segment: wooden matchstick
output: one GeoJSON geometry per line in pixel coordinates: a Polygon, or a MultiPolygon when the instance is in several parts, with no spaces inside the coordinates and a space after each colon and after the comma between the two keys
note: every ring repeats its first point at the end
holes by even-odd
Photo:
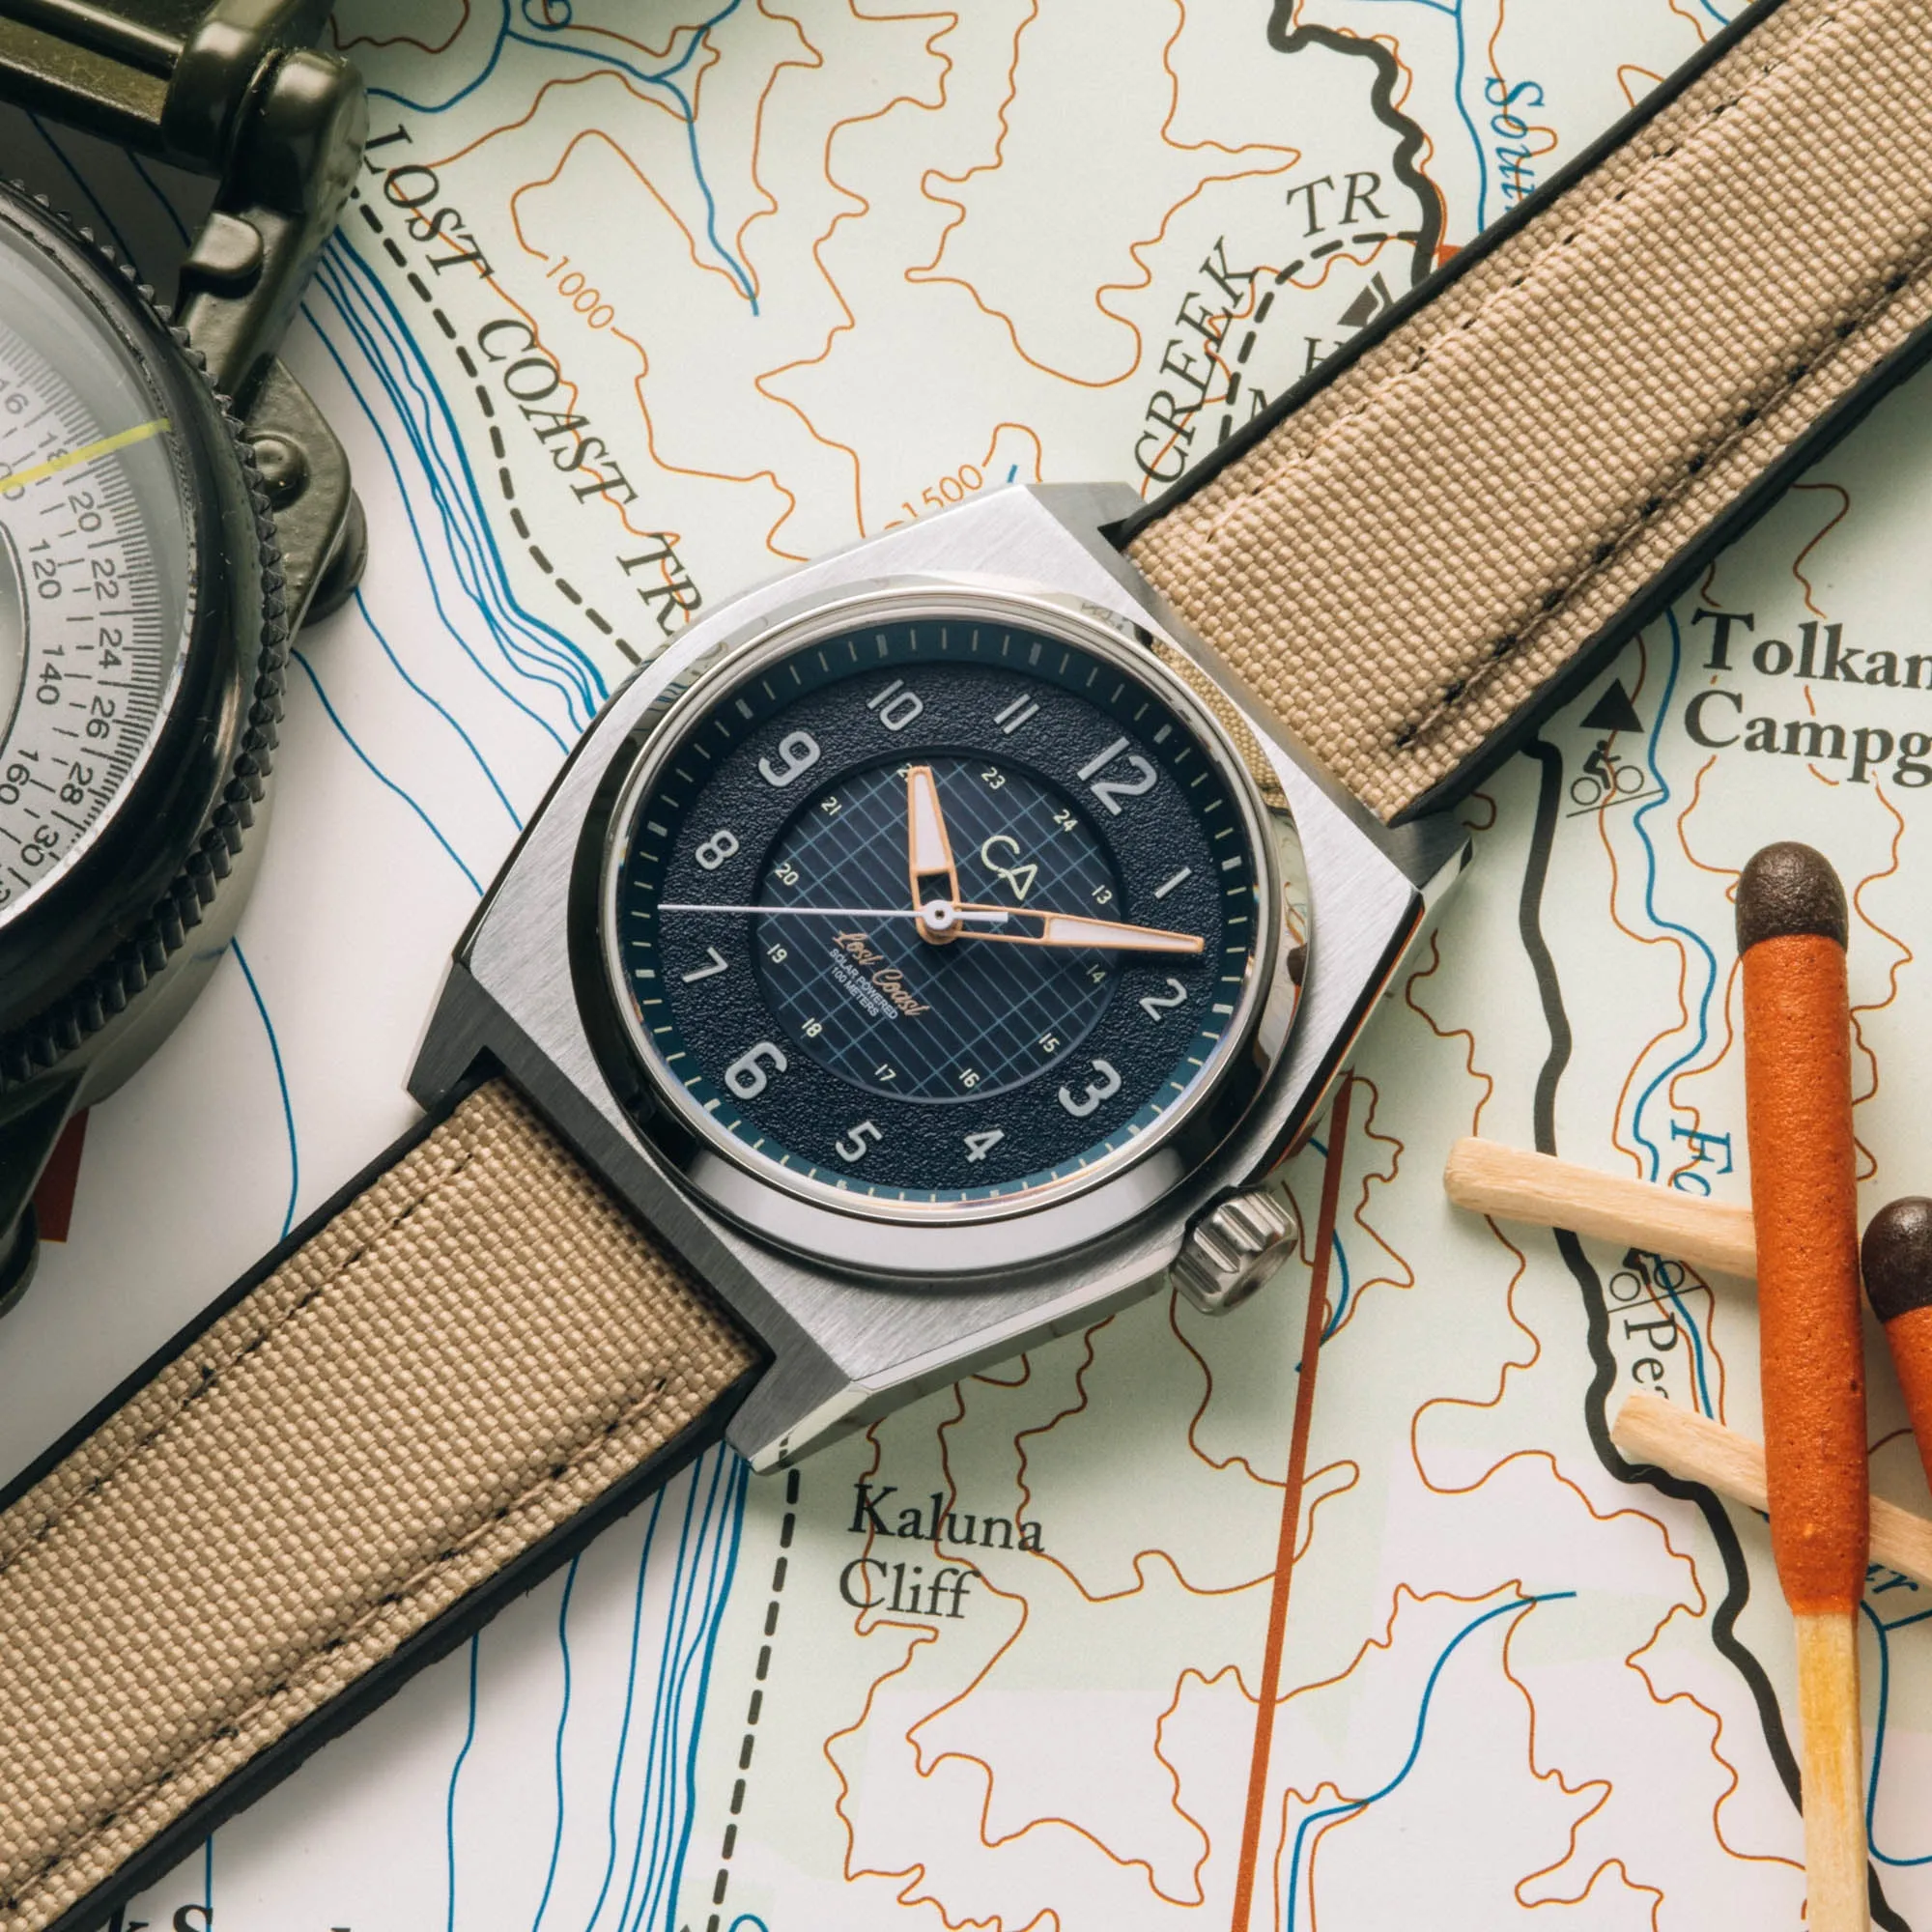
{"type": "Polygon", "coordinates": [[[1749,1278],[1757,1272],[1751,1210],[1743,1204],[1725,1203],[1478,1139],[1466,1138],[1454,1143],[1444,1166],[1444,1188],[1455,1205],[1497,1219],[1561,1229],[1655,1253],[1703,1270],[1749,1278]]]}
{"type": "Polygon", "coordinates": [[[1806,845],[1782,841],[1754,854],[1740,877],[1735,914],[1742,967],[1746,1106],[1757,1259],[1762,1397],[1773,1552],[1795,1626],[1809,1932],[1863,1932],[1869,1926],[1856,1622],[1867,1565],[1869,1508],[1851,1101],[1846,902],[1830,863],[1806,845]]]}
{"type": "Polygon", "coordinates": [[[1885,1206],[1868,1225],[1861,1247],[1866,1295],[1881,1322],[1905,1400],[1921,1463],[1932,1482],[1932,1200],[1910,1196],[1885,1206]]]}
{"type": "MultiPolygon", "coordinates": [[[[1611,1425],[1611,1440],[1629,1463],[1653,1465],[1684,1480],[1701,1484],[1735,1502],[1762,1513],[1769,1511],[1764,1450],[1760,1444],[1657,1394],[1637,1393],[1628,1397],[1611,1425]]],[[[1932,1521],[1879,1497],[1869,1499],[1869,1544],[1873,1559],[1932,1589],[1932,1521]]]]}

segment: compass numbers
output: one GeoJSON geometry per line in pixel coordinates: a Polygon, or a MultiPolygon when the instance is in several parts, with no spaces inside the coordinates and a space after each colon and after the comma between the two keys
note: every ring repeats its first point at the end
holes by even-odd
{"type": "Polygon", "coordinates": [[[627,1033],[665,1119],[778,1187],[813,1197],[831,1189],[841,1211],[899,1215],[953,1203],[1000,1205],[1138,1161],[1222,1078],[1252,1017],[1259,883],[1259,814],[1238,790],[1238,765],[1133,659],[1018,626],[892,619],[887,627],[831,628],[721,669],[710,700],[693,702],[679,734],[646,746],[617,807],[607,947],[627,1033]]]}
{"type": "Polygon", "coordinates": [[[186,577],[192,557],[191,521],[171,424],[121,339],[64,289],[37,288],[45,267],[21,261],[17,243],[0,240],[0,920],[12,914],[85,847],[147,755],[170,699],[188,618],[186,577]]]}

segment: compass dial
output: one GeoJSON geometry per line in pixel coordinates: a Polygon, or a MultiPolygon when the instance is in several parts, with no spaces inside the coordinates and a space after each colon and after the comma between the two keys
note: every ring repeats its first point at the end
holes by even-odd
{"type": "Polygon", "coordinates": [[[772,650],[700,687],[647,750],[620,800],[607,869],[607,956],[635,1050],[669,1106],[732,1159],[799,1193],[834,1192],[847,1208],[895,1215],[940,1207],[1007,1209],[1112,1173],[1163,1139],[1224,1069],[1251,1016],[1270,878],[1246,777],[1214,728],[1137,650],[967,614],[867,623],[772,650]]]}
{"type": "Polygon", "coordinates": [[[188,625],[193,526],[178,432],[151,379],[105,315],[25,237],[0,224],[0,923],[40,895],[92,839],[152,748],[175,691],[188,625]]]}

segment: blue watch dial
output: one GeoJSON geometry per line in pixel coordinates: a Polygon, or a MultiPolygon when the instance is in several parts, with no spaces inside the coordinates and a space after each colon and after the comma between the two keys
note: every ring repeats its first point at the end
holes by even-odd
{"type": "Polygon", "coordinates": [[[890,622],[810,640],[687,705],[626,798],[611,879],[611,950],[633,1042],[662,1099],[742,1163],[771,1168],[789,1184],[914,1207],[1001,1201],[1088,1175],[1148,1144],[1218,1068],[1254,980],[1265,870],[1227,762],[1155,675],[1047,632],[962,616],[890,622]]]}

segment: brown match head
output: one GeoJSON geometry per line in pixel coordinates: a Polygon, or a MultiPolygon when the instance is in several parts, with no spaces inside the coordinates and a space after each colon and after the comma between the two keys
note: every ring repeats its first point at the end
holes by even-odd
{"type": "Polygon", "coordinates": [[[1867,1227],[1861,1246],[1864,1286],[1873,1309],[1882,1322],[1932,1303],[1932,1198],[1907,1197],[1889,1203],[1876,1214],[1867,1227]]]}
{"type": "Polygon", "coordinates": [[[1848,919],[1845,892],[1830,863],[1816,850],[1797,841],[1780,841],[1762,848],[1747,864],[1740,878],[1736,900],[1737,942],[1740,954],[1762,940],[1795,934],[1812,934],[1827,937],[1843,949],[1847,944],[1848,919]]]}

